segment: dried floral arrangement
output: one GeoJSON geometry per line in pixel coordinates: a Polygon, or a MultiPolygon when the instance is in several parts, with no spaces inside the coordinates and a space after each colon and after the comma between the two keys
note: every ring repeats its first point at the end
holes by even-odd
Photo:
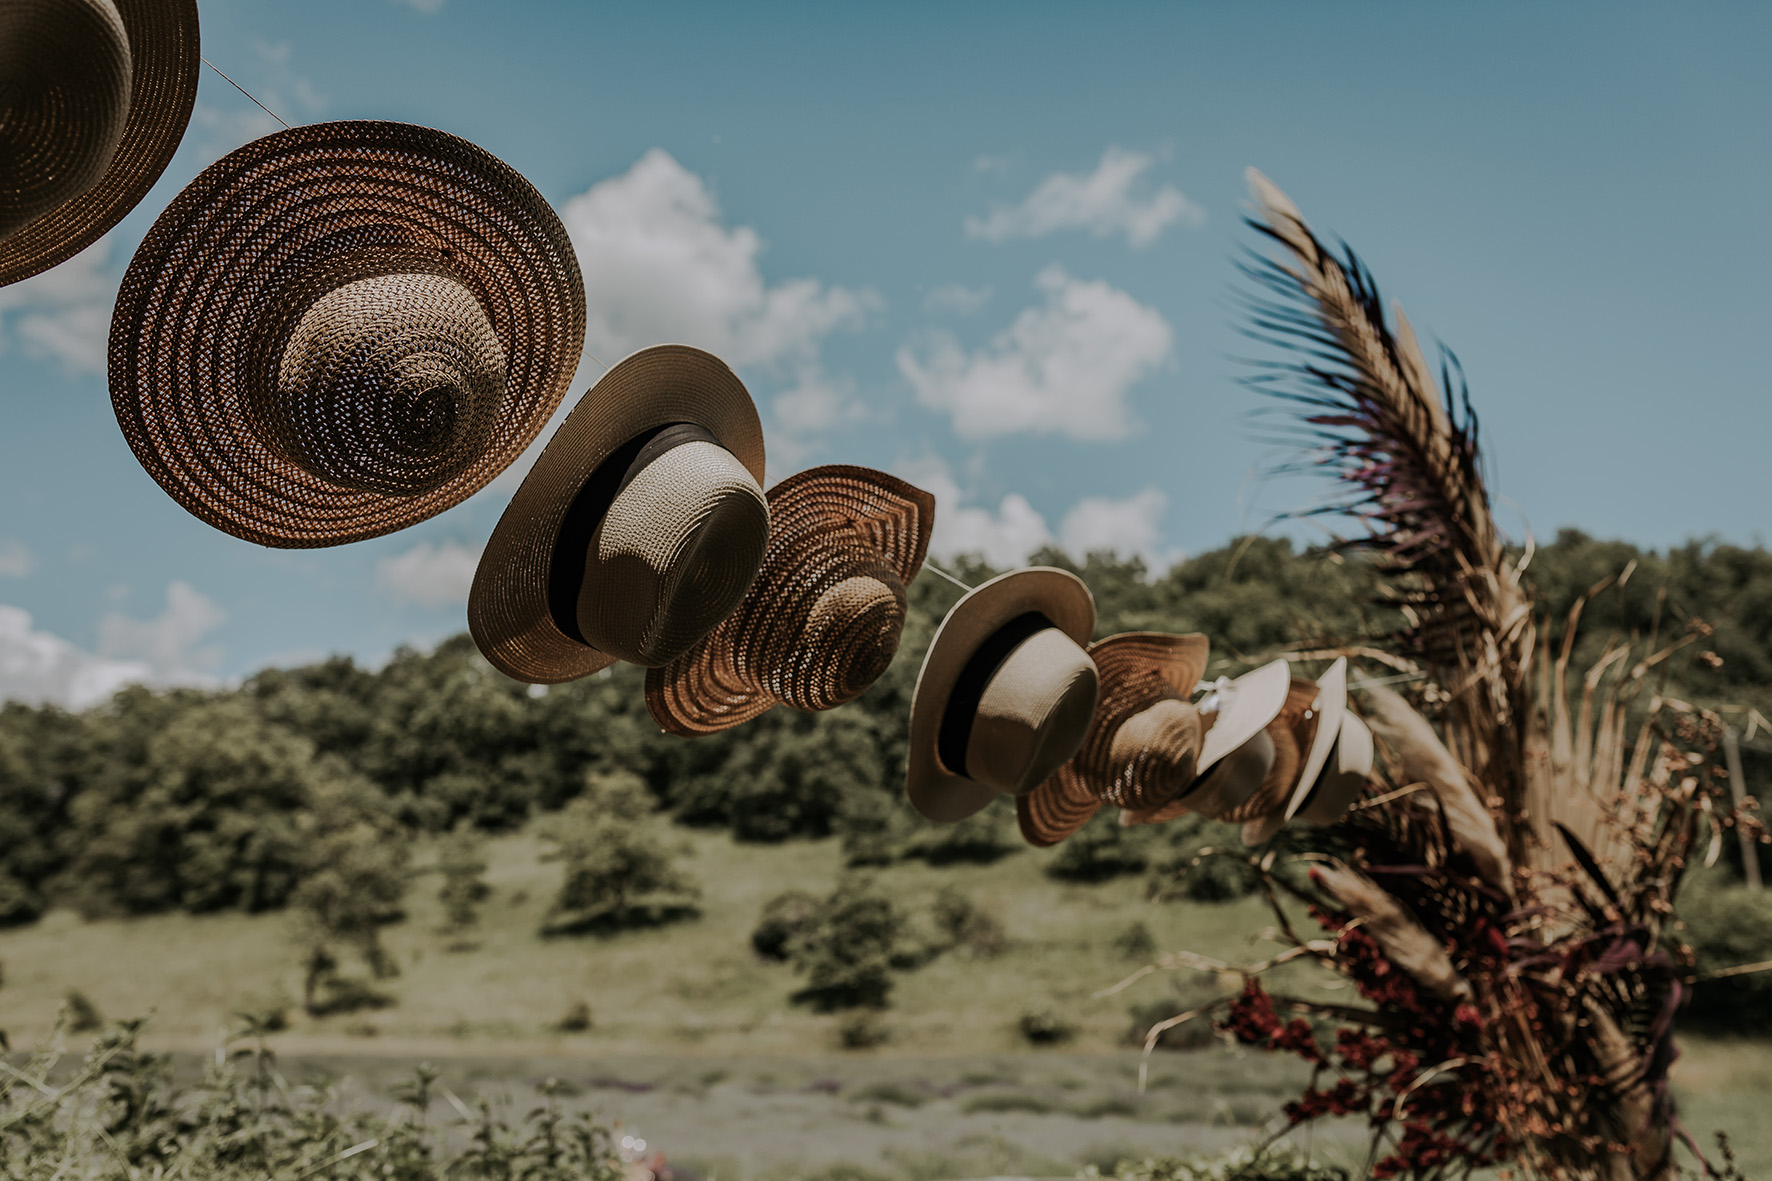
{"type": "Polygon", "coordinates": [[[1582,608],[1629,569],[1593,588],[1569,613],[1556,643],[1521,577],[1531,553],[1510,554],[1492,518],[1474,417],[1456,360],[1446,353],[1436,378],[1400,308],[1388,319],[1371,276],[1350,249],[1329,250],[1282,192],[1251,170],[1255,228],[1267,243],[1244,268],[1259,290],[1247,300],[1253,337],[1287,350],[1251,381],[1298,410],[1293,437],[1340,477],[1349,495],[1319,511],[1357,518],[1364,534],[1346,543],[1371,555],[1406,626],[1356,651],[1388,666],[1360,701],[1381,748],[1380,766],[1352,814],[1320,835],[1305,878],[1276,873],[1274,854],[1253,856],[1286,949],[1265,963],[1236,967],[1180,951],[1152,967],[1240,972],[1241,993],[1153,1027],[1147,1049],[1172,1025],[1213,1014],[1238,1042],[1297,1055],[1312,1066],[1312,1083],[1284,1112],[1291,1127],[1324,1116],[1363,1116],[1372,1127],[1371,1176],[1441,1179],[1499,1165],[1504,1175],[1617,1180],[1674,1176],[1672,1145],[1679,1133],[1667,1082],[1674,1018],[1692,974],[1692,958],[1671,921],[1681,877],[1693,858],[1715,858],[1726,829],[1757,822],[1726,809],[1717,715],[1658,692],[1659,675],[1676,654],[1700,655],[1706,627],[1694,621],[1682,635],[1616,637],[1589,669],[1570,669],[1582,608]],[[1274,966],[1310,960],[1346,979],[1363,1003],[1338,1005],[1269,990],[1262,977],[1274,966]],[[1411,682],[1415,705],[1380,682],[1411,682]]]}

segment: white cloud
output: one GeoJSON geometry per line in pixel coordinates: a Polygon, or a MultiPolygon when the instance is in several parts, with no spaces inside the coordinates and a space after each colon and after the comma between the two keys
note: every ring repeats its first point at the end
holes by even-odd
{"type": "Polygon", "coordinates": [[[1124,400],[1127,390],[1170,357],[1173,331],[1160,313],[1104,282],[1075,280],[1055,265],[1040,273],[1036,284],[1046,297],[1044,305],[1025,309],[1009,327],[976,353],[967,354],[949,334],[935,333],[925,358],[904,347],[897,354],[898,366],[925,405],[952,414],[955,432],[970,439],[1017,432],[1056,433],[1079,439],[1115,439],[1129,434],[1132,422],[1124,400]]]}
{"type": "Polygon", "coordinates": [[[1016,237],[1039,237],[1067,228],[1086,229],[1099,238],[1122,232],[1133,248],[1147,247],[1171,224],[1179,221],[1195,228],[1205,223],[1205,210],[1167,183],[1148,197],[1134,197],[1130,191],[1155,160],[1150,154],[1109,146],[1093,174],[1057,173],[1043,180],[1019,206],[996,206],[986,218],[968,217],[964,226],[969,236],[998,243],[1016,237]]]}
{"type": "Polygon", "coordinates": [[[960,487],[945,464],[936,458],[902,465],[905,478],[930,492],[936,500],[935,526],[928,551],[939,560],[969,553],[982,554],[987,562],[998,567],[1012,567],[1024,561],[1028,554],[1054,540],[1043,516],[1019,493],[1010,493],[1001,498],[996,508],[963,505],[960,487]]]}
{"type": "Polygon", "coordinates": [[[31,614],[19,608],[0,604],[0,698],[35,703],[48,701],[79,709],[101,702],[127,683],[146,680],[151,672],[143,662],[109,660],[80,649],[64,639],[33,627],[31,614]]]}
{"type": "Polygon", "coordinates": [[[15,541],[0,542],[0,577],[24,578],[30,575],[36,568],[36,559],[27,546],[15,541]]]}
{"type": "Polygon", "coordinates": [[[452,541],[438,545],[424,541],[395,556],[379,559],[376,570],[376,585],[398,603],[434,607],[465,604],[479,559],[479,551],[452,541]]]}
{"type": "Polygon", "coordinates": [[[112,611],[99,619],[99,656],[138,662],[147,670],[139,679],[154,685],[192,684],[210,686],[219,682],[215,672],[223,654],[218,646],[198,647],[201,640],[228,618],[222,607],[180,579],[167,585],[165,612],[153,620],[139,621],[112,611]]]}
{"type": "Polygon", "coordinates": [[[1094,552],[1107,551],[1130,557],[1135,555],[1144,559],[1148,571],[1155,574],[1164,572],[1182,557],[1180,551],[1162,545],[1162,523],[1168,504],[1168,497],[1160,489],[1148,488],[1126,499],[1083,498],[1064,517],[1058,532],[1058,545],[1067,553],[1079,558],[1094,552]]]}
{"type": "Polygon", "coordinates": [[[29,356],[56,359],[69,373],[99,375],[106,373],[110,320],[121,276],[109,269],[111,239],[109,233],[70,260],[23,281],[0,288],[0,352],[16,340],[29,356]]]}
{"type": "Polygon", "coordinates": [[[947,284],[929,291],[922,302],[925,311],[968,315],[981,309],[994,293],[992,287],[969,288],[961,284],[947,284]]]}
{"type": "Polygon", "coordinates": [[[769,366],[815,358],[822,339],[834,331],[858,325],[879,300],[876,294],[826,285],[810,277],[766,286],[757,263],[764,244],[754,228],[724,226],[717,201],[704,182],[660,148],[647,151],[626,173],[601,182],[565,203],[560,213],[576,247],[586,283],[589,349],[608,364],[640,347],[665,342],[686,343],[712,351],[735,366],[769,366]]]}

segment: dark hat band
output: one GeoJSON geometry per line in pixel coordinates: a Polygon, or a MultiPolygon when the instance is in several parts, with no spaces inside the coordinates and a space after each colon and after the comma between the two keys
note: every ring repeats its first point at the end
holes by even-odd
{"type": "Polygon", "coordinates": [[[938,732],[937,755],[951,773],[967,778],[966,757],[975,717],[985,689],[1008,656],[1025,640],[1038,632],[1056,627],[1055,623],[1041,612],[1031,611],[1007,621],[976,648],[954,681],[938,732]]]}
{"type": "Polygon", "coordinates": [[[596,531],[615,500],[641,472],[667,452],[690,442],[705,442],[720,446],[719,440],[707,429],[695,423],[671,423],[643,431],[610,453],[586,479],[564,514],[550,559],[548,586],[548,608],[555,625],[568,637],[587,646],[577,619],[577,605],[585,574],[585,557],[596,531]]]}

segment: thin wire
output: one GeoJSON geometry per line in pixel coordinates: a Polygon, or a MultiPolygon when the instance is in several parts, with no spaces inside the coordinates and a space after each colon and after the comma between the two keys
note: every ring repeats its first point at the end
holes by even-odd
{"type": "Polygon", "coordinates": [[[200,59],[225,80],[287,129],[292,126],[279,116],[217,67],[206,58],[200,59]]]}
{"type": "Polygon", "coordinates": [[[962,581],[933,562],[926,559],[924,563],[924,567],[931,570],[943,578],[970,593],[974,588],[962,581]]]}

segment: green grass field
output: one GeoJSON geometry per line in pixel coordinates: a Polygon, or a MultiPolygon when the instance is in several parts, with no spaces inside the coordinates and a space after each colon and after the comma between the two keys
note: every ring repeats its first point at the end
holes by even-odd
{"type": "MultiPolygon", "coordinates": [[[[699,919],[614,936],[540,937],[560,868],[540,860],[543,844],[527,834],[498,838],[489,845],[491,894],[467,939],[444,932],[436,878],[421,857],[403,921],[387,933],[402,974],[384,985],[393,1005],[315,1020],[300,1013],[298,951],[285,917],[173,916],[90,922],[56,911],[36,925],[0,933],[0,1023],[18,1049],[49,1035],[67,991],[79,989],[108,1017],[153,1014],[146,1044],[191,1057],[210,1054],[243,1012],[288,1011],[290,1027],[271,1040],[289,1074],[341,1078],[376,1097],[419,1060],[437,1060],[458,1089],[508,1094],[520,1107],[538,1081],[557,1075],[588,1103],[725,1181],[817,1175],[846,1160],[893,1181],[1063,1171],[1120,1154],[1214,1150],[1251,1139],[1299,1079],[1292,1062],[1219,1048],[1157,1056],[1148,1091],[1137,1092],[1130,1009],[1173,997],[1178,981],[1161,973],[1110,999],[1090,998],[1140,965],[1113,946],[1131,924],[1145,923],[1159,948],[1185,948],[1233,961],[1259,960],[1277,946],[1259,937],[1272,918],[1257,901],[1220,905],[1146,903],[1134,878],[1087,886],[1057,883],[1040,872],[1048,854],[1024,851],[989,866],[900,864],[877,873],[879,884],[923,923],[938,889],[954,885],[1005,925],[1010,944],[994,959],[952,952],[901,978],[883,1020],[890,1040],[864,1054],[837,1049],[837,1018],[788,1004],[799,982],[789,967],[758,960],[747,939],[764,900],[791,886],[826,893],[840,874],[836,842],[738,845],[722,834],[690,833],[687,866],[706,888],[699,919]],[[1045,1007],[1076,1024],[1076,1037],[1059,1049],[1030,1048],[1017,1029],[1022,1013],[1045,1007]],[[560,1034],[553,1027],[579,1001],[589,1004],[594,1022],[584,1033],[560,1034]]],[[[1689,1043],[1677,1073],[1688,1128],[1708,1147],[1713,1129],[1730,1130],[1746,1176],[1772,1176],[1772,1046],[1689,1043]]],[[[1313,1148],[1357,1164],[1358,1128],[1318,1130],[1313,1148]]],[[[1215,982],[1186,980],[1196,995],[1215,982]]],[[[1299,978],[1292,989],[1331,982],[1299,978]]]]}

